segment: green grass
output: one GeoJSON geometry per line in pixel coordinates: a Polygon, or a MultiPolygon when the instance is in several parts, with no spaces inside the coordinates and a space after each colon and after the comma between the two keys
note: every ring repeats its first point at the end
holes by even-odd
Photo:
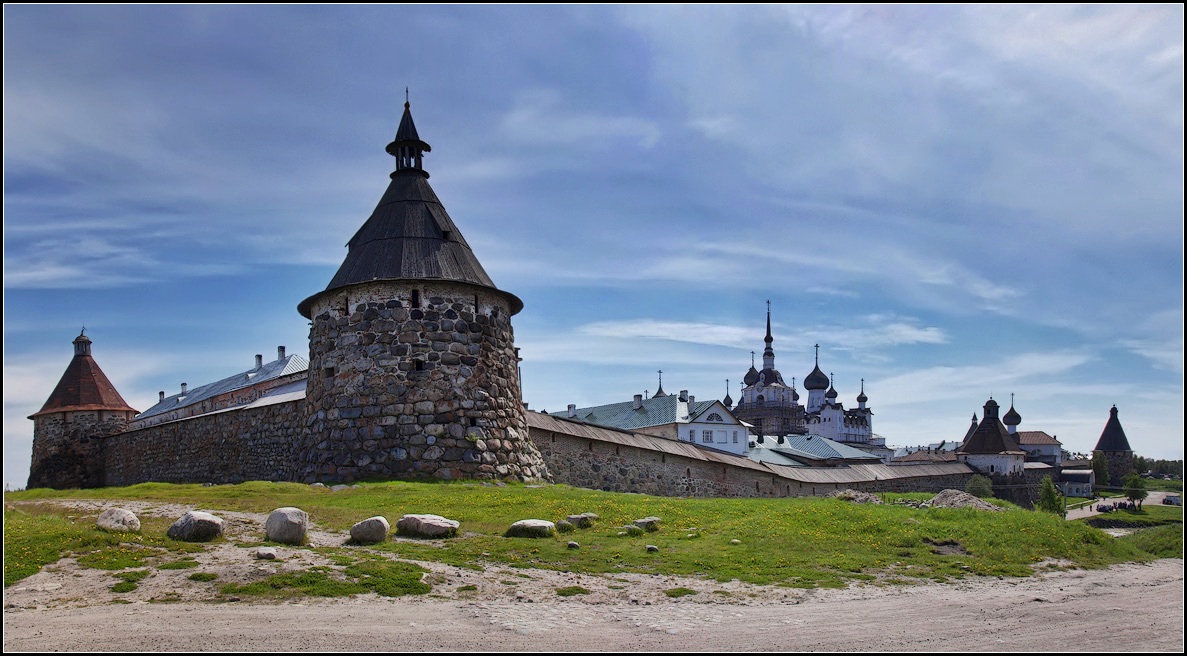
{"type": "Polygon", "coordinates": [[[369,556],[360,561],[344,567],[340,571],[327,568],[316,568],[299,572],[291,572],[273,575],[262,580],[243,585],[227,584],[221,588],[222,594],[230,596],[256,596],[282,599],[303,596],[337,597],[374,592],[382,596],[395,597],[411,594],[425,594],[431,587],[421,581],[422,575],[428,571],[413,564],[389,560],[381,557],[369,556]]]}
{"type": "Polygon", "coordinates": [[[698,591],[685,587],[677,587],[670,589],[664,590],[664,594],[671,598],[676,598],[684,596],[698,594],[698,591]]]}
{"type": "Polygon", "coordinates": [[[192,574],[187,577],[190,580],[201,582],[209,582],[217,579],[218,575],[214,573],[204,572],[198,572],[192,574]]]}
{"type": "Polygon", "coordinates": [[[138,585],[133,582],[121,582],[111,586],[111,591],[117,593],[124,593],[133,591],[137,589],[138,585]]]}
{"type": "Polygon", "coordinates": [[[556,595],[565,597],[579,595],[591,594],[591,591],[581,586],[570,586],[556,589],[556,595]]]}
{"type": "MultiPolygon", "coordinates": [[[[155,557],[169,554],[201,551],[202,547],[172,540],[163,535],[171,522],[164,520],[143,520],[141,533],[115,533],[99,530],[94,523],[97,516],[71,516],[62,507],[34,503],[15,508],[6,507],[4,515],[4,582],[6,587],[39,571],[44,566],[56,562],[65,554],[77,555],[80,563],[88,567],[115,570],[142,566],[155,557]]],[[[38,496],[34,493],[8,493],[6,501],[14,494],[38,496]]]]}
{"type": "Polygon", "coordinates": [[[113,573],[112,576],[125,582],[136,583],[145,578],[151,573],[147,570],[134,570],[136,571],[119,572],[113,573]]]}
{"type": "MultiPolygon", "coordinates": [[[[1086,569],[1159,557],[1136,541],[1114,539],[1086,523],[1019,509],[998,500],[1008,511],[993,513],[964,509],[916,509],[908,506],[859,504],[824,498],[760,499],[694,499],[600,492],[564,486],[484,486],[473,483],[371,483],[338,492],[298,484],[256,482],[212,487],[151,483],[122,488],[60,491],[38,490],[8,493],[6,501],[21,503],[20,510],[5,513],[5,583],[9,585],[69,552],[141,548],[128,554],[94,556],[93,560],[129,567],[139,558],[149,566],[181,548],[203,548],[164,539],[168,521],[148,522],[138,538],[95,531],[92,517],[71,520],[27,502],[54,498],[127,499],[179,503],[205,509],[266,513],[280,506],[299,506],[325,530],[346,530],[360,519],[381,514],[393,522],[405,513],[436,513],[461,522],[460,536],[449,540],[389,541],[368,548],[337,551],[336,570],[281,575],[234,589],[237,595],[345,594],[405,588],[387,587],[384,566],[357,559],[359,553],[381,553],[394,558],[440,562],[467,568],[547,569],[586,574],[634,573],[700,577],[796,587],[838,587],[890,571],[904,580],[952,580],[972,575],[1025,576],[1043,559],[1061,559],[1086,569]],[[599,526],[582,531],[582,549],[570,550],[562,536],[530,540],[505,539],[501,535],[513,521],[528,518],[555,520],[586,511],[600,515],[599,526]],[[622,526],[649,515],[659,516],[666,527],[697,527],[699,539],[689,540],[685,529],[663,530],[643,536],[617,536],[622,526]],[[647,554],[645,544],[658,545],[660,554],[647,554]]],[[[1147,506],[1143,516],[1162,522],[1162,511],[1181,513],[1181,508],[1147,506]]],[[[883,495],[924,500],[932,494],[883,495]]]]}

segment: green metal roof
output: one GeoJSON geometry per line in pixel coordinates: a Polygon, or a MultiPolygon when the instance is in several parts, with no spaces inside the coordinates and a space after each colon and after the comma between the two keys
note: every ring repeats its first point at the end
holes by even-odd
{"type": "MultiPolygon", "coordinates": [[[[675,394],[641,400],[641,408],[635,409],[634,400],[623,402],[577,409],[575,419],[583,422],[627,430],[662,425],[687,420],[689,416],[695,417],[717,403],[717,400],[695,401],[689,405],[689,415],[681,417],[677,417],[678,398],[675,394]]],[[[548,413],[559,418],[570,418],[567,411],[548,413]]]]}

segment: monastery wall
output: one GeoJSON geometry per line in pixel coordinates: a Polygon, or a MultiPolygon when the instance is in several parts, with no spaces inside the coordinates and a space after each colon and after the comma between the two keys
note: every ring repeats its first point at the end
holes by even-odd
{"type": "Polygon", "coordinates": [[[300,420],[304,399],[257,407],[217,412],[111,435],[103,440],[105,486],[122,486],[145,482],[198,483],[238,483],[251,480],[292,481],[295,464],[295,446],[299,443],[301,431],[300,420]]]}

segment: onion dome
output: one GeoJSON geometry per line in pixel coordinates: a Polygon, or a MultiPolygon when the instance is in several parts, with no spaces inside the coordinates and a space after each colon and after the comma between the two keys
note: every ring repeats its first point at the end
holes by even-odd
{"type": "Polygon", "coordinates": [[[791,393],[791,397],[793,402],[798,402],[800,398],[798,391],[793,387],[791,393]]]}
{"type": "Polygon", "coordinates": [[[856,400],[860,403],[864,403],[868,401],[868,397],[864,393],[864,379],[862,379],[862,383],[861,390],[856,400]]]}
{"type": "Polygon", "coordinates": [[[733,403],[732,397],[730,396],[728,390],[729,386],[729,382],[727,378],[726,383],[726,391],[727,391],[726,395],[722,401],[724,405],[728,408],[732,407],[733,403]]]}
{"type": "Polygon", "coordinates": [[[831,400],[837,398],[838,394],[834,387],[830,386],[828,390],[825,395],[825,397],[831,400]]]}
{"type": "Polygon", "coordinates": [[[1002,418],[1002,422],[1007,426],[1016,426],[1020,423],[1022,418],[1018,412],[1014,408],[1012,404],[1009,409],[1002,418]]]}
{"type": "Polygon", "coordinates": [[[811,390],[820,390],[827,389],[830,384],[828,377],[821,371],[818,365],[818,354],[819,346],[817,343],[816,348],[816,365],[811,373],[805,378],[804,383],[806,389],[811,390]]]}
{"type": "Polygon", "coordinates": [[[747,372],[744,377],[744,383],[748,386],[753,385],[759,381],[760,375],[753,365],[752,365],[747,372]]]}

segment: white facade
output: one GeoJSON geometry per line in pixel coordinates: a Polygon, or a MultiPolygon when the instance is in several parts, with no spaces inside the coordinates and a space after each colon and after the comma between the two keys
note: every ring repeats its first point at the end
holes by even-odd
{"type": "Polygon", "coordinates": [[[989,475],[998,475],[1019,474],[1023,473],[1025,458],[1020,454],[1014,455],[1001,453],[992,454],[971,453],[967,454],[961,453],[957,456],[959,461],[967,464],[978,472],[989,475]]]}
{"type": "Polygon", "coordinates": [[[740,455],[746,455],[750,438],[746,427],[720,402],[716,402],[695,416],[690,416],[687,423],[679,423],[678,434],[680,440],[700,446],[710,447],[740,455]]]}

